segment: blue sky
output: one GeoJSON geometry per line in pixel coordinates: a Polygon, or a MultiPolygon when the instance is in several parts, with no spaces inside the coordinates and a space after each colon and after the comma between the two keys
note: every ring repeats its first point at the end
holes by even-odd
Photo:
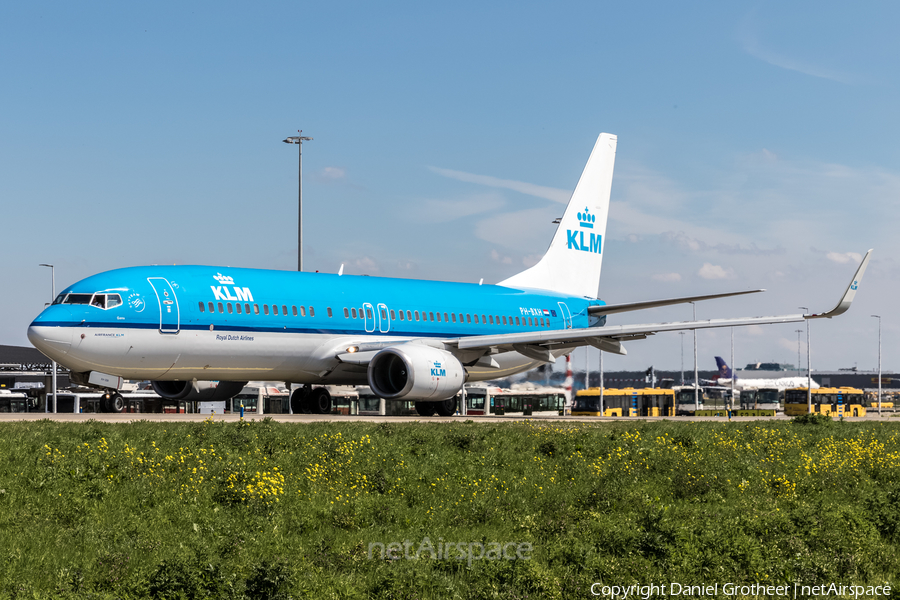
{"type": "MultiPolygon", "coordinates": [[[[400,277],[496,282],[526,267],[540,256],[598,134],[602,131],[618,134],[618,153],[600,294],[608,303],[763,287],[767,294],[698,305],[698,318],[793,313],[799,304],[823,311],[838,299],[862,252],[877,249],[853,310],[839,320],[813,322],[813,368],[877,367],[877,324],[870,314],[883,314],[884,368],[898,368],[894,300],[899,293],[896,226],[900,210],[899,39],[894,30],[900,11],[895,3],[624,3],[301,3],[88,4],[6,3],[0,9],[0,193],[4,217],[0,343],[26,345],[25,328],[49,297],[49,273],[37,264],[55,263],[59,288],[98,271],[139,264],[203,264],[292,269],[296,261],[296,149],[280,141],[300,129],[315,140],[304,146],[305,259],[308,269],[400,277]]],[[[796,325],[737,330],[736,361],[797,362],[796,325]]],[[[606,356],[606,369],[679,368],[679,334],[667,334],[627,345],[628,357],[606,356]]],[[[729,355],[729,331],[699,333],[701,366],[713,368],[713,354],[729,355]]],[[[690,318],[690,306],[621,315],[610,322],[655,322],[690,318]]]]}

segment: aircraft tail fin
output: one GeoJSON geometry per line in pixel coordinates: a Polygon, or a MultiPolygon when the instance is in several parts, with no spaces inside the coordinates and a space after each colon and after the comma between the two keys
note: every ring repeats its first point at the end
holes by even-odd
{"type": "Polygon", "coordinates": [[[731,379],[733,376],[733,371],[721,357],[717,356],[715,358],[717,366],[719,378],[727,379],[731,379]]]}
{"type": "Polygon", "coordinates": [[[602,133],[598,138],[547,252],[536,265],[498,283],[502,286],[548,290],[575,296],[597,298],[602,261],[617,140],[615,135],[602,133]]]}

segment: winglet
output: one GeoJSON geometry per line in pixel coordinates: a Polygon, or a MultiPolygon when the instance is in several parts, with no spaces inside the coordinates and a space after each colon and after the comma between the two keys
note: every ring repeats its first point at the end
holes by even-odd
{"type": "Polygon", "coordinates": [[[869,262],[872,248],[866,254],[844,294],[836,306],[832,309],[824,313],[805,315],[805,319],[820,318],[830,318],[842,314],[848,310],[854,298],[860,282],[869,262]]]}

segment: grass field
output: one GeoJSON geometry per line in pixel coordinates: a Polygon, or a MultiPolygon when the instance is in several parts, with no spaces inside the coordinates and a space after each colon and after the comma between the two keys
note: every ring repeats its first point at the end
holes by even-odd
{"type": "Polygon", "coordinates": [[[854,424],[813,419],[809,422],[536,424],[532,423],[289,424],[268,421],[236,423],[6,423],[0,446],[0,598],[589,598],[591,583],[795,583],[900,584],[900,425],[885,423],[854,424]],[[402,547],[393,560],[382,550],[393,542],[402,547]]]}

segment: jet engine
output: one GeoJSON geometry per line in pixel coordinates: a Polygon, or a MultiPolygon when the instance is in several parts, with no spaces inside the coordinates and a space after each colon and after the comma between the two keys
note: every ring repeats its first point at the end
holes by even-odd
{"type": "Polygon", "coordinates": [[[240,393],[247,382],[220,381],[151,381],[152,388],[159,396],[171,400],[200,401],[219,401],[229,399],[240,393]]]}
{"type": "Polygon", "coordinates": [[[460,391],[465,381],[465,369],[457,358],[448,352],[428,346],[412,344],[403,344],[397,346],[387,347],[380,351],[370,360],[367,373],[369,385],[377,396],[387,399],[431,401],[450,399],[460,391]]]}

